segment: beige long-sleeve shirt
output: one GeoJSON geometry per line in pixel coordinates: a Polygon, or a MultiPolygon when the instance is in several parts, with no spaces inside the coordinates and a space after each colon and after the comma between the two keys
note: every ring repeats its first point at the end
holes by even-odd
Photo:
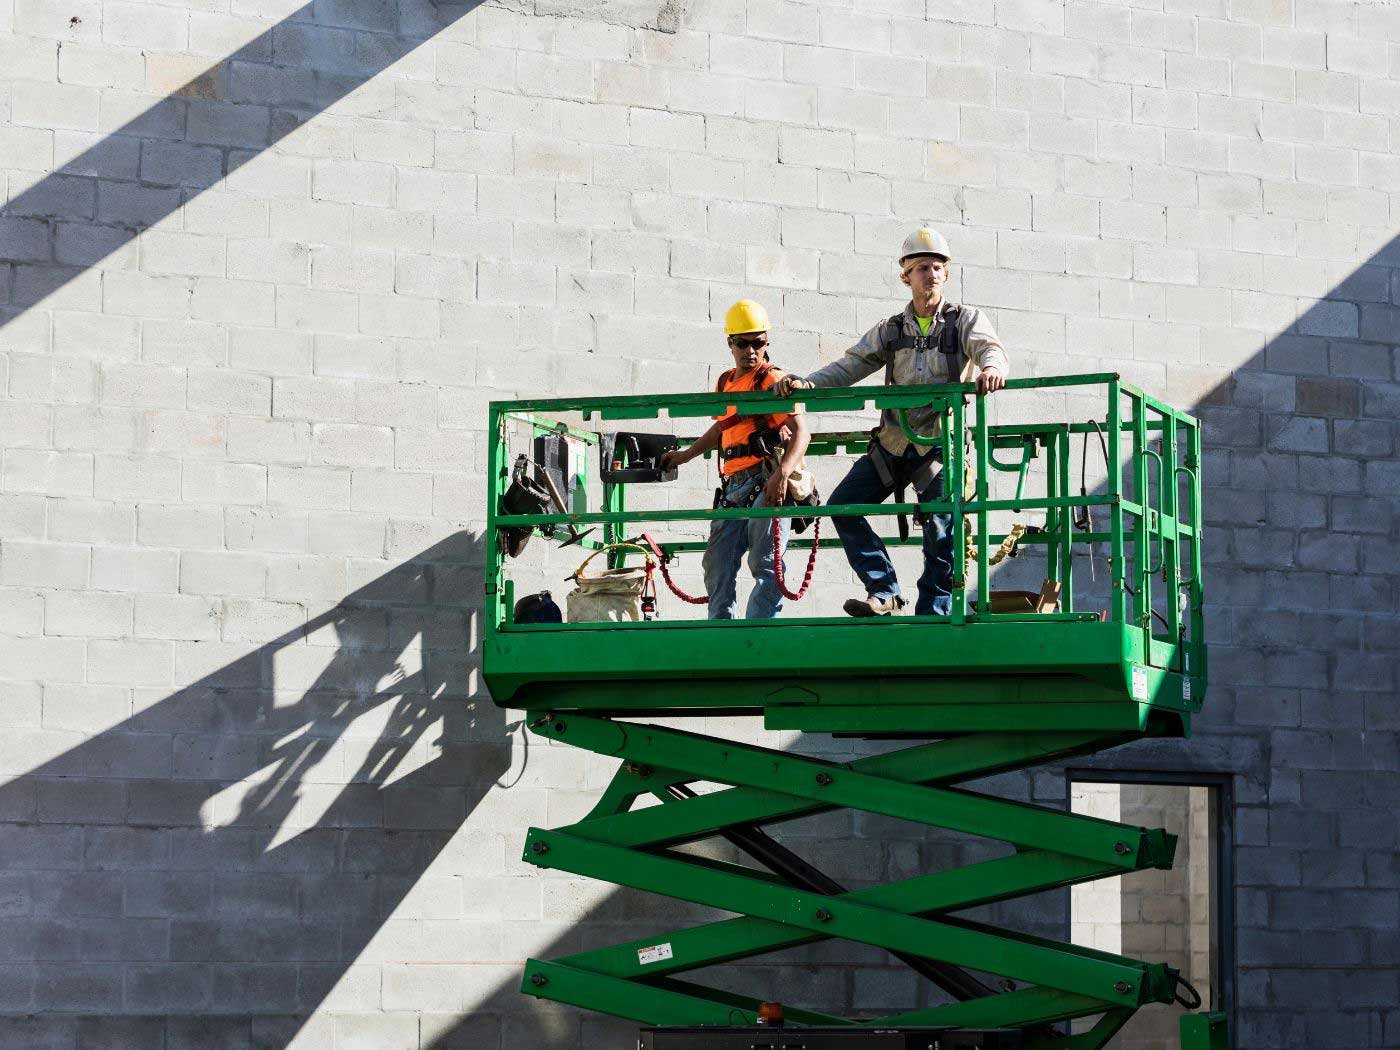
{"type": "MultiPolygon", "coordinates": [[[[884,368],[893,356],[892,385],[914,385],[946,382],[944,356],[936,349],[951,307],[956,305],[945,300],[940,303],[926,340],[929,350],[918,350],[912,347],[890,351],[895,329],[885,320],[872,328],[840,358],[806,377],[807,381],[820,388],[852,385],[884,368]]],[[[966,362],[958,381],[970,383],[978,370],[993,367],[1009,377],[1009,361],[1007,353],[985,315],[975,307],[961,306],[957,327],[966,362]]],[[[909,427],[922,437],[937,437],[941,430],[941,415],[930,408],[908,410],[909,427]]],[[[878,439],[885,450],[901,456],[910,443],[898,423],[885,419],[878,433],[878,439]]],[[[900,316],[901,335],[920,335],[911,301],[900,316]]]]}

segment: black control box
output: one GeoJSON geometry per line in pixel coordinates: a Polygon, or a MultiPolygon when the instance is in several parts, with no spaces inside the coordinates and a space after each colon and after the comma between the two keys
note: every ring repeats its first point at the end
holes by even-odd
{"type": "Polygon", "coordinates": [[[618,432],[610,434],[600,434],[600,469],[602,481],[610,484],[623,483],[630,484],[672,481],[677,478],[677,469],[662,469],[661,459],[665,452],[676,450],[679,446],[678,439],[670,435],[635,432],[618,432]]]}

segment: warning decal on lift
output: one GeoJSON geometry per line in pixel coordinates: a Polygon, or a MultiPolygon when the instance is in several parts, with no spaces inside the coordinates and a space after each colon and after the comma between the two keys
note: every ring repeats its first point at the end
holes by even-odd
{"type": "Polygon", "coordinates": [[[1192,700],[1191,691],[1191,678],[1187,675],[1182,676],[1182,696],[1183,700],[1188,702],[1192,700]]]}
{"type": "Polygon", "coordinates": [[[639,964],[643,966],[673,958],[672,945],[669,942],[657,945],[638,949],[639,964]]]}
{"type": "Polygon", "coordinates": [[[1146,667],[1139,665],[1132,665],[1132,694],[1135,699],[1148,702],[1149,696],[1147,674],[1146,667]]]}

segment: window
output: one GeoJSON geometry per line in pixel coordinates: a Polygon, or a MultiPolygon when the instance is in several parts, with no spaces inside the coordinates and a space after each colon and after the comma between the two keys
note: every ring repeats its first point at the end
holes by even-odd
{"type": "MultiPolygon", "coordinates": [[[[1169,871],[1151,869],[1083,884],[1070,889],[1070,939],[1076,944],[1175,967],[1202,997],[1202,1010],[1232,1010],[1233,948],[1229,862],[1232,837],[1229,825],[1228,778],[1196,774],[1126,773],[1073,770],[1069,772],[1071,808],[1076,813],[1152,828],[1162,828],[1178,837],[1174,867],[1169,871]]],[[[1109,1045],[1116,1050],[1153,1050],[1164,1045],[1175,1046],[1182,1007],[1155,1003],[1142,1009],[1109,1045]]]]}

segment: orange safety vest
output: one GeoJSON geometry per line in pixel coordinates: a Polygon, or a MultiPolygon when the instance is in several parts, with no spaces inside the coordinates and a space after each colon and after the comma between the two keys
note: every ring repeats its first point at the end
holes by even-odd
{"type": "MultiPolygon", "coordinates": [[[[747,445],[756,432],[781,428],[789,418],[791,414],[739,416],[732,405],[727,415],[719,418],[725,421],[721,435],[721,457],[720,468],[723,475],[728,477],[759,464],[764,457],[729,453],[731,458],[725,458],[725,450],[747,445]]],[[[719,393],[769,390],[783,374],[766,361],[746,375],[736,379],[732,368],[720,377],[716,388],[719,393]]]]}

